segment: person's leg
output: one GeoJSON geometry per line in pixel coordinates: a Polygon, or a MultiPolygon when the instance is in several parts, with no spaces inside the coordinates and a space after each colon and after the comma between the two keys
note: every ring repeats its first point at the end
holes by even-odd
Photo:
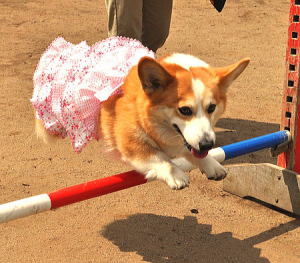
{"type": "Polygon", "coordinates": [[[105,0],[108,16],[108,36],[122,36],[136,39],[142,41],[142,18],[143,0],[105,0]]]}
{"type": "Polygon", "coordinates": [[[149,48],[155,52],[159,48],[163,45],[168,37],[171,19],[172,9],[172,4],[173,0],[141,0],[143,3],[143,24],[142,43],[149,48]]]}

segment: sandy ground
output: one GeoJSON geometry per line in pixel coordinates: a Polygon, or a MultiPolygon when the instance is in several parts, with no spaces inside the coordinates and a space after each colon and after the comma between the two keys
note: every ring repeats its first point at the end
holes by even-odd
{"type": "MultiPolygon", "coordinates": [[[[79,203],[67,207],[0,225],[0,263],[55,262],[150,262],[157,263],[210,262],[263,263],[268,262],[293,263],[300,262],[300,221],[292,216],[267,208],[257,203],[239,198],[222,191],[222,182],[210,182],[200,172],[194,171],[191,175],[191,186],[181,191],[172,191],[163,183],[155,182],[79,203]],[[198,214],[191,213],[190,209],[198,209],[198,214]]],[[[122,172],[131,168],[119,163],[113,162],[101,152],[101,143],[92,143],[79,155],[73,152],[67,140],[52,148],[37,141],[33,133],[33,111],[29,102],[32,92],[32,76],[40,55],[57,36],[62,36],[74,44],[86,39],[90,45],[106,37],[106,15],[103,1],[89,0],[48,1],[0,0],[0,142],[0,203],[22,198],[122,172]]],[[[230,89],[228,110],[217,126],[229,130],[218,134],[218,144],[224,144],[278,130],[280,121],[282,85],[285,71],[284,67],[289,5],[287,0],[268,1],[264,0],[228,0],[223,12],[219,14],[211,6],[209,1],[175,0],[171,32],[166,44],[158,53],[162,55],[173,52],[186,52],[198,56],[215,66],[224,66],[244,57],[250,57],[252,61],[249,67],[230,89]]],[[[269,157],[266,151],[233,160],[228,163],[251,162],[277,162],[269,157]]]]}

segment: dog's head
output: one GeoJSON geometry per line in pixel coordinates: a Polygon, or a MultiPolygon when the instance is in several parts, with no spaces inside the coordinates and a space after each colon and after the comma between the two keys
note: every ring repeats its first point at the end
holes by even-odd
{"type": "Polygon", "coordinates": [[[213,128],[215,124],[225,109],[226,103],[226,96],[227,90],[230,85],[243,71],[247,66],[249,62],[248,58],[226,67],[218,68],[211,67],[204,62],[190,55],[179,54],[175,54],[158,61],[151,58],[145,57],[141,59],[138,65],[138,74],[144,91],[150,102],[149,113],[154,121],[158,121],[162,127],[166,130],[171,129],[179,134],[182,138],[185,145],[194,156],[199,158],[205,156],[210,149],[214,146],[215,140],[215,134],[213,128]]]}

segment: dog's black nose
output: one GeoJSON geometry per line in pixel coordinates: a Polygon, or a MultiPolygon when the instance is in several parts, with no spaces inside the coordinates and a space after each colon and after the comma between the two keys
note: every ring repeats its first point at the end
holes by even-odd
{"type": "Polygon", "coordinates": [[[214,144],[214,141],[212,140],[203,139],[199,144],[199,146],[200,152],[204,152],[208,151],[213,148],[214,144]]]}

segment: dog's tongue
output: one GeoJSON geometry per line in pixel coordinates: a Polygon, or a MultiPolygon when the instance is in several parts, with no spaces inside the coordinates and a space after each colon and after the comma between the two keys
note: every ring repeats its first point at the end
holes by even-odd
{"type": "Polygon", "coordinates": [[[200,153],[194,149],[192,147],[191,152],[196,158],[204,159],[202,158],[205,158],[207,156],[208,152],[200,153]]]}

